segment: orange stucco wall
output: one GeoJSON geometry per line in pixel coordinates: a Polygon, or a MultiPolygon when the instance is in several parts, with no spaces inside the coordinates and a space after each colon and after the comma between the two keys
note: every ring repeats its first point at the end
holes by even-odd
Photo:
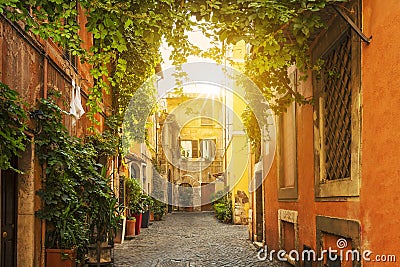
{"type": "Polygon", "coordinates": [[[364,26],[363,30],[367,36],[373,35],[373,42],[368,46],[363,45],[362,62],[363,110],[362,137],[362,170],[361,207],[363,243],[366,248],[380,254],[396,253],[400,262],[400,249],[399,245],[400,235],[400,163],[399,157],[400,147],[400,56],[400,41],[398,37],[400,33],[400,2],[396,0],[379,1],[369,0],[364,2],[364,26]]]}
{"type": "MultiPolygon", "coordinates": [[[[298,223],[299,245],[301,251],[304,244],[316,249],[316,215],[322,215],[359,221],[361,226],[361,250],[370,250],[375,254],[394,254],[400,262],[400,249],[399,245],[400,235],[400,162],[399,158],[400,144],[400,40],[400,1],[396,0],[381,1],[371,0],[364,0],[362,4],[363,32],[368,36],[374,36],[370,45],[362,44],[361,81],[362,124],[361,129],[361,183],[360,196],[343,202],[316,202],[314,196],[314,152],[313,129],[313,106],[307,106],[297,107],[297,148],[298,200],[290,202],[278,201],[277,188],[277,168],[276,160],[264,182],[265,236],[266,243],[270,249],[279,249],[278,216],[278,209],[298,210],[298,223]]],[[[308,96],[312,95],[312,85],[310,80],[300,85],[299,91],[308,96]]],[[[395,266],[399,263],[379,263],[379,266],[395,266]]],[[[364,264],[364,266],[378,266],[373,263],[364,264]]]]}

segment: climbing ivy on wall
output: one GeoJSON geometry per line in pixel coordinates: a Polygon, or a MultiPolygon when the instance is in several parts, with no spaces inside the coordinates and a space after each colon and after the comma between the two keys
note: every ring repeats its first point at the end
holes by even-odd
{"type": "Polygon", "coordinates": [[[20,172],[10,164],[13,156],[18,156],[23,150],[24,152],[27,139],[24,131],[28,129],[26,124],[27,116],[23,108],[24,103],[23,102],[16,91],[12,90],[6,85],[0,82],[0,152],[1,150],[0,159],[0,169],[3,170],[11,169],[18,172],[20,172]]]}
{"type": "Polygon", "coordinates": [[[291,91],[286,73],[287,67],[296,64],[302,73],[306,74],[312,67],[308,54],[308,40],[316,30],[324,26],[319,12],[329,6],[346,0],[243,0],[229,1],[203,0],[185,1],[161,0],[157,1],[87,0],[31,0],[27,1],[5,0],[0,5],[0,12],[5,13],[10,19],[24,21],[26,29],[46,39],[51,38],[63,47],[67,47],[75,55],[92,65],[91,74],[97,82],[90,90],[88,103],[91,119],[99,110],[103,92],[116,91],[117,98],[115,110],[125,110],[127,99],[142,81],[153,73],[154,66],[159,62],[158,48],[163,40],[174,49],[171,58],[175,64],[183,63],[189,55],[201,55],[218,59],[223,58],[226,47],[219,44],[233,44],[242,39],[252,48],[251,56],[246,59],[246,73],[259,87],[275,110],[282,111],[289,101],[307,102],[301,95],[291,91]],[[205,35],[216,41],[215,46],[208,51],[200,52],[196,45],[189,43],[187,33],[195,27],[203,31],[205,35]],[[86,30],[94,35],[94,44],[88,49],[84,49],[78,31],[82,26],[77,19],[77,4],[83,9],[87,17],[86,30]]]}

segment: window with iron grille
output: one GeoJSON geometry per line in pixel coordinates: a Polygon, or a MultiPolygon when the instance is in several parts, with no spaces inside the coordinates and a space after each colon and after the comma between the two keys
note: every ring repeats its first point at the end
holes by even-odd
{"type": "Polygon", "coordinates": [[[351,41],[351,31],[349,28],[339,40],[335,46],[323,56],[324,62],[324,69],[322,73],[323,109],[323,143],[325,158],[325,162],[326,180],[332,180],[346,178],[350,177],[351,159],[351,124],[352,82],[352,74],[351,60],[352,56],[351,41]]]}
{"type": "MultiPolygon", "coordinates": [[[[348,197],[359,197],[360,186],[361,113],[361,40],[342,17],[336,16],[314,46],[312,52],[313,62],[317,64],[321,59],[323,63],[321,70],[313,75],[314,98],[315,102],[314,107],[315,114],[314,119],[315,197],[323,202],[325,198],[337,198],[343,200],[348,197]]],[[[346,8],[351,18],[356,25],[361,25],[361,1],[355,0],[349,2],[346,8]]]]}

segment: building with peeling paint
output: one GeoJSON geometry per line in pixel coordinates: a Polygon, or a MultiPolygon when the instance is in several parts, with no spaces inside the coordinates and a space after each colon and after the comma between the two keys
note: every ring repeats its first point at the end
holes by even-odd
{"type": "MultiPolygon", "coordinates": [[[[1,82],[7,85],[13,90],[17,91],[30,108],[37,106],[39,98],[47,98],[52,91],[58,91],[62,96],[57,104],[66,112],[71,112],[70,102],[79,102],[80,107],[77,118],[65,115],[63,119],[65,125],[71,135],[82,137],[87,134],[87,129],[91,124],[86,115],[87,110],[86,103],[88,96],[88,88],[93,85],[93,80],[89,72],[89,66],[81,63],[77,58],[51,41],[44,41],[31,33],[23,30],[20,23],[14,23],[8,20],[4,15],[0,13],[0,76],[1,82]]],[[[13,164],[25,173],[18,174],[5,171],[1,172],[1,223],[2,229],[1,258],[2,266],[44,266],[45,258],[45,223],[35,216],[35,212],[42,206],[36,191],[41,188],[44,175],[42,168],[39,164],[34,148],[35,135],[31,132],[26,132],[30,139],[25,152],[13,164]]],[[[103,100],[102,112],[95,115],[100,124],[94,126],[101,132],[104,128],[105,118],[108,114],[107,109],[111,104],[110,96],[106,96],[103,100]]],[[[80,33],[86,49],[92,45],[92,35],[85,32],[83,27],[80,33]]],[[[79,21],[84,25],[86,21],[83,10],[79,10],[79,21]]],[[[113,159],[109,161],[112,169],[116,169],[119,164],[117,159],[113,159]]],[[[29,128],[35,130],[35,125],[33,119],[29,123],[29,128]]],[[[118,183],[117,178],[112,181],[114,185],[118,183]]]]}

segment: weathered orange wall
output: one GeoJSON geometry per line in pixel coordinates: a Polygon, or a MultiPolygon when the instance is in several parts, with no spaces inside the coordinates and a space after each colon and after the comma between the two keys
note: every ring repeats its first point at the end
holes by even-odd
{"type": "Polygon", "coordinates": [[[362,130],[362,172],[361,207],[363,244],[365,248],[369,249],[378,254],[397,254],[398,261],[400,261],[400,158],[400,40],[400,1],[396,0],[377,1],[367,0],[364,3],[364,25],[363,30],[367,36],[374,36],[369,46],[363,45],[362,62],[363,112],[362,130]]]}
{"type": "MultiPolygon", "coordinates": [[[[90,65],[77,63],[77,74],[63,58],[61,49],[51,41],[45,41],[25,31],[16,24],[11,23],[0,13],[0,81],[19,93],[24,101],[28,104],[26,108],[28,112],[37,108],[39,99],[45,97],[53,87],[63,95],[57,102],[63,110],[69,111],[69,105],[71,97],[71,79],[75,79],[76,83],[82,87],[82,104],[86,112],[87,88],[93,85],[93,81],[90,77],[90,65]]],[[[41,202],[35,192],[41,188],[42,178],[42,169],[35,157],[34,144],[30,146],[19,161],[23,169],[27,168],[26,173],[19,176],[18,188],[19,192],[18,199],[17,253],[17,266],[44,266],[44,257],[42,227],[42,221],[34,216],[34,211],[41,207],[41,202]]],[[[85,115],[77,121],[76,127],[71,127],[71,116],[64,116],[63,122],[71,134],[83,137],[90,123],[85,115]]],[[[79,33],[84,41],[86,49],[92,44],[92,36],[85,31],[84,26],[79,33]]],[[[97,114],[100,124],[97,129],[103,130],[104,126],[104,114],[97,114]]],[[[84,24],[85,18],[82,11],[78,20],[84,24]]],[[[105,104],[109,106],[111,97],[106,95],[105,104]]],[[[34,130],[34,124],[31,120],[28,126],[34,130]]],[[[33,134],[27,133],[33,142],[34,138],[33,134]]]]}
{"type": "MultiPolygon", "coordinates": [[[[298,200],[293,202],[278,202],[277,190],[278,186],[277,181],[276,160],[263,184],[265,192],[265,239],[269,249],[279,249],[278,216],[278,209],[298,210],[299,244],[300,251],[304,243],[316,250],[316,216],[320,215],[355,220],[361,222],[361,250],[369,249],[375,254],[395,254],[400,261],[400,137],[400,1],[396,0],[383,1],[365,0],[363,4],[363,32],[368,36],[373,35],[371,45],[362,44],[362,119],[361,186],[360,197],[352,199],[346,202],[316,202],[314,196],[314,158],[313,123],[313,106],[297,107],[297,146],[298,200]]],[[[310,80],[305,83],[301,84],[299,90],[306,96],[312,95],[312,85],[310,80]]],[[[379,266],[397,266],[396,263],[379,263],[379,266]]],[[[366,266],[376,266],[370,262],[366,266]]]]}

